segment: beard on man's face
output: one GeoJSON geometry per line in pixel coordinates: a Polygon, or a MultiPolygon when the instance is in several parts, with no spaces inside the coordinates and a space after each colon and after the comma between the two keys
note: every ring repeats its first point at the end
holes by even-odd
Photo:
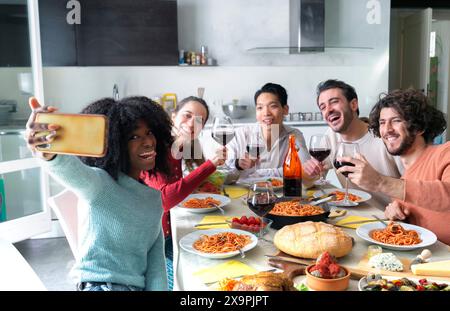
{"type": "Polygon", "coordinates": [[[401,142],[399,146],[395,149],[389,148],[385,141],[383,141],[389,153],[390,154],[394,156],[399,156],[403,155],[406,151],[408,151],[415,141],[416,135],[412,135],[409,133],[407,133],[407,135],[401,142]]]}

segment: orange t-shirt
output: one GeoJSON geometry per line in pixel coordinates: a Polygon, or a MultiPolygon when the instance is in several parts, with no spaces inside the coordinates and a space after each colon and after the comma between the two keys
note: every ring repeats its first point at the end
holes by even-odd
{"type": "Polygon", "coordinates": [[[440,241],[446,244],[450,245],[450,141],[442,145],[433,145],[427,146],[424,152],[415,162],[411,167],[407,169],[402,177],[405,181],[405,186],[404,201],[398,201],[410,211],[410,215],[407,219],[407,222],[426,228],[434,232],[440,241]]]}

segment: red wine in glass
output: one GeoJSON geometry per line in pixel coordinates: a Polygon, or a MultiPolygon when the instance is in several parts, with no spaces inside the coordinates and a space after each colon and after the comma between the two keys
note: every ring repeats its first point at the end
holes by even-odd
{"type": "Polygon", "coordinates": [[[218,143],[224,146],[228,144],[235,136],[235,135],[234,131],[223,129],[225,130],[217,130],[212,132],[212,138],[218,143]]]}
{"type": "Polygon", "coordinates": [[[320,148],[316,148],[314,149],[310,149],[309,151],[310,155],[320,162],[324,161],[330,154],[331,153],[331,149],[320,148]]]}
{"type": "Polygon", "coordinates": [[[266,194],[262,193],[263,194],[257,194],[247,200],[248,207],[256,214],[261,217],[263,217],[264,216],[274,208],[276,202],[276,198],[274,197],[270,197],[268,198],[266,194]]]}
{"type": "MultiPolygon", "coordinates": [[[[339,167],[348,166],[354,166],[356,165],[350,162],[340,161],[336,161],[336,159],[333,163],[334,167],[337,169],[341,168],[339,167]]],[[[347,172],[342,172],[342,174],[346,177],[348,177],[348,174],[351,172],[345,171],[347,172]]]]}

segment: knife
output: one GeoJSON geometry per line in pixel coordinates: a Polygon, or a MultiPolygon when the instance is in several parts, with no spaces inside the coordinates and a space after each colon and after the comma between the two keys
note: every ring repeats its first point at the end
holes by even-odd
{"type": "MultiPolygon", "coordinates": [[[[353,224],[359,224],[369,222],[376,222],[380,220],[374,219],[366,219],[368,220],[363,220],[348,222],[343,223],[339,224],[339,226],[343,226],[353,224]]],[[[384,218],[386,219],[382,219],[382,220],[387,221],[388,219],[384,218]]]]}
{"type": "MultiPolygon", "coordinates": [[[[297,263],[303,265],[310,265],[315,263],[315,261],[311,261],[298,258],[293,258],[284,256],[264,255],[274,260],[278,260],[283,261],[297,263]]],[[[359,280],[367,275],[367,271],[361,270],[362,269],[352,268],[347,266],[343,266],[350,272],[350,277],[355,280],[359,280]]]]}
{"type": "Polygon", "coordinates": [[[419,264],[426,263],[427,261],[432,255],[431,251],[427,250],[429,249],[425,249],[414,259],[413,259],[410,265],[410,267],[414,265],[419,264]]]}
{"type": "Polygon", "coordinates": [[[197,227],[205,226],[214,225],[222,225],[229,224],[232,222],[215,222],[211,223],[201,223],[194,225],[195,229],[197,227]]]}

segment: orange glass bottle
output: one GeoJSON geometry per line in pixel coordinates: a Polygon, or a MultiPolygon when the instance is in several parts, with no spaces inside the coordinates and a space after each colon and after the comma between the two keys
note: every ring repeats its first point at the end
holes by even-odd
{"type": "Polygon", "coordinates": [[[300,159],[296,148],[295,139],[295,135],[289,135],[289,148],[284,161],[283,168],[283,195],[286,197],[301,197],[302,191],[302,167],[300,159]]]}

